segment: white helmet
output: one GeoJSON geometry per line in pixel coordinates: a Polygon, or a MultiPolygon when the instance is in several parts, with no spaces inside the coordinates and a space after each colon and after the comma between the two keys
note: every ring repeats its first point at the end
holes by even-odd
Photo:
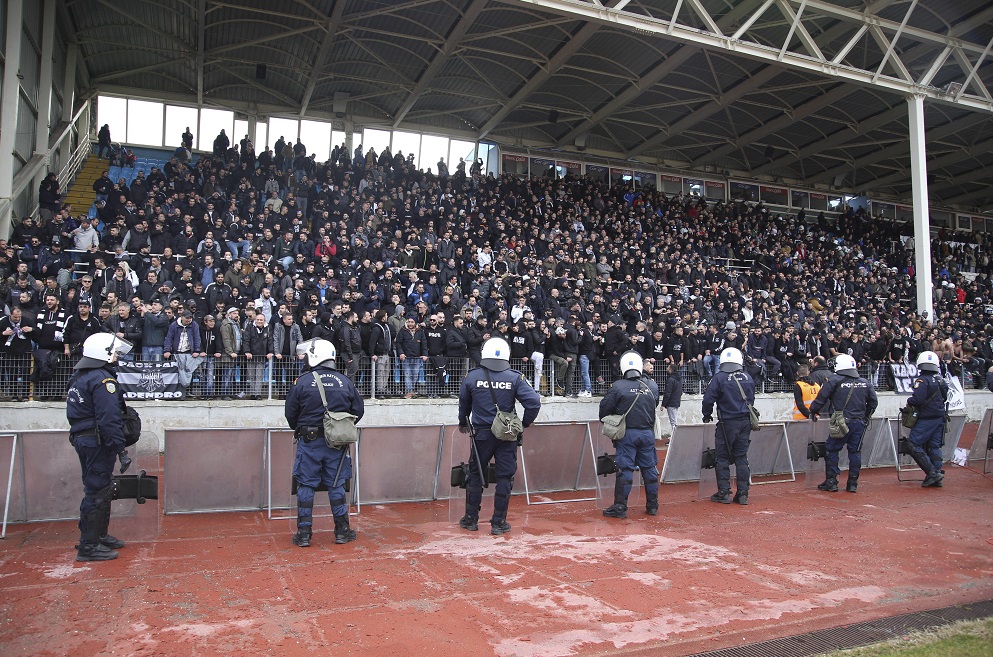
{"type": "Polygon", "coordinates": [[[106,364],[115,362],[119,356],[128,354],[132,349],[133,345],[111,333],[97,333],[90,336],[83,342],[82,357],[76,366],[76,370],[99,368],[106,364]]]}
{"type": "Polygon", "coordinates": [[[296,348],[297,355],[305,355],[309,367],[312,368],[322,364],[333,369],[335,368],[336,350],[335,346],[329,340],[315,338],[298,344],[296,348]]]}
{"type": "Polygon", "coordinates": [[[916,361],[916,366],[919,371],[934,372],[936,373],[940,371],[940,361],[938,355],[932,351],[922,351],[916,361]]]}
{"type": "Polygon", "coordinates": [[[624,377],[633,379],[641,376],[643,372],[643,360],[640,354],[634,351],[628,351],[621,356],[620,361],[620,369],[624,377]]]}
{"type": "Polygon", "coordinates": [[[721,352],[719,360],[719,367],[722,372],[733,372],[742,370],[744,361],[742,352],[738,349],[733,347],[728,347],[721,352]]]}
{"type": "Polygon", "coordinates": [[[510,347],[506,340],[499,338],[490,338],[483,344],[481,352],[481,365],[487,369],[498,372],[509,369],[510,347]]]}
{"type": "Polygon", "coordinates": [[[835,357],[834,369],[835,373],[854,378],[858,378],[857,365],[855,359],[851,356],[847,354],[841,354],[835,357]]]}

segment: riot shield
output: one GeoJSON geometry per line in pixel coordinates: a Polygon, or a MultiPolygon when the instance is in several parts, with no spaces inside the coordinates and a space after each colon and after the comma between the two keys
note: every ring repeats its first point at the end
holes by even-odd
{"type": "MultiPolygon", "coordinates": [[[[486,463],[479,463],[476,457],[476,446],[470,435],[461,433],[457,427],[452,427],[449,435],[450,470],[446,473],[441,473],[441,477],[447,479],[450,486],[449,503],[449,521],[456,525],[466,512],[466,487],[470,467],[476,467],[483,481],[482,498],[479,516],[480,521],[485,523],[492,515],[495,490],[495,461],[491,459],[486,463]]],[[[520,457],[517,464],[520,470],[520,457]]]]}

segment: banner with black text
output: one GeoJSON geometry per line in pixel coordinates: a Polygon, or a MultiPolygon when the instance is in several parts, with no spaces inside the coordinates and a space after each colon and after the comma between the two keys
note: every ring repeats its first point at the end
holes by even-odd
{"type": "Polygon", "coordinates": [[[117,378],[125,399],[130,400],[155,399],[184,399],[186,390],[180,385],[178,367],[176,361],[156,362],[131,362],[119,361],[117,369],[118,373],[117,378]]]}

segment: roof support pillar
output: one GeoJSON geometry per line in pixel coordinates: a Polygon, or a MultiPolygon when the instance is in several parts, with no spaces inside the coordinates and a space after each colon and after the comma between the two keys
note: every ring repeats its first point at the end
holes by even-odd
{"type": "Polygon", "coordinates": [[[933,294],[929,221],[924,112],[924,97],[920,95],[908,96],[908,111],[913,210],[914,220],[915,260],[918,313],[922,315],[926,312],[926,321],[934,322],[933,294]]]}
{"type": "MultiPolygon", "coordinates": [[[[6,199],[12,202],[13,178],[14,149],[20,93],[19,68],[23,29],[23,8],[24,0],[9,0],[7,4],[5,58],[4,74],[2,84],[2,102],[0,102],[0,199],[6,199]]],[[[0,237],[6,239],[11,232],[10,203],[5,203],[0,214],[0,237]]]]}

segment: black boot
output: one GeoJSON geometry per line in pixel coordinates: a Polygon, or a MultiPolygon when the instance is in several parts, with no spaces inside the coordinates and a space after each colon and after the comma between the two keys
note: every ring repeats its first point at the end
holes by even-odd
{"type": "Polygon", "coordinates": [[[853,474],[850,472],[847,480],[846,487],[846,491],[850,493],[857,493],[859,474],[857,473],[853,474]]]}
{"type": "Polygon", "coordinates": [[[651,495],[646,493],[646,514],[652,516],[657,516],[659,511],[658,494],[651,495]]]}
{"type": "Polygon", "coordinates": [[[833,476],[828,476],[822,483],[817,486],[818,490],[829,492],[838,492],[839,489],[837,477],[833,476]]]}
{"type": "Polygon", "coordinates": [[[298,526],[297,532],[295,534],[292,539],[293,544],[302,547],[310,547],[312,535],[312,525],[307,525],[305,526],[298,526]]]}
{"type": "Polygon", "coordinates": [[[99,541],[101,545],[114,550],[123,548],[126,544],[124,541],[108,534],[111,511],[112,500],[110,498],[109,490],[105,499],[100,508],[100,537],[99,541]]]}
{"type": "Polygon", "coordinates": [[[603,510],[603,516],[621,519],[627,518],[627,496],[625,492],[625,482],[618,476],[615,480],[614,503],[613,505],[603,510]]]}
{"type": "Polygon", "coordinates": [[[114,560],[118,557],[118,553],[100,543],[101,509],[100,507],[87,514],[81,518],[81,536],[77,551],[76,561],[83,562],[114,560]]]}
{"type": "Polygon", "coordinates": [[[356,540],[356,532],[349,527],[349,519],[348,515],[334,516],[334,523],[335,527],[334,531],[336,544],[344,544],[356,540]]]}
{"type": "Polygon", "coordinates": [[[818,490],[830,492],[837,492],[839,489],[836,475],[830,473],[827,463],[825,466],[825,474],[826,480],[817,486],[818,490]]]}
{"type": "Polygon", "coordinates": [[[912,453],[911,456],[917,464],[926,474],[926,478],[922,483],[922,487],[942,487],[943,474],[939,469],[935,468],[928,457],[922,453],[912,453]]]}
{"type": "Polygon", "coordinates": [[[721,490],[719,489],[717,493],[713,494],[709,499],[713,502],[725,504],[730,504],[732,500],[730,490],[721,490]]]}
{"type": "Polygon", "coordinates": [[[505,518],[491,519],[491,535],[501,535],[511,531],[511,525],[507,523],[505,518]]]}
{"type": "Polygon", "coordinates": [[[472,516],[467,513],[460,519],[459,524],[460,527],[469,531],[478,531],[478,516],[472,516]]]}

